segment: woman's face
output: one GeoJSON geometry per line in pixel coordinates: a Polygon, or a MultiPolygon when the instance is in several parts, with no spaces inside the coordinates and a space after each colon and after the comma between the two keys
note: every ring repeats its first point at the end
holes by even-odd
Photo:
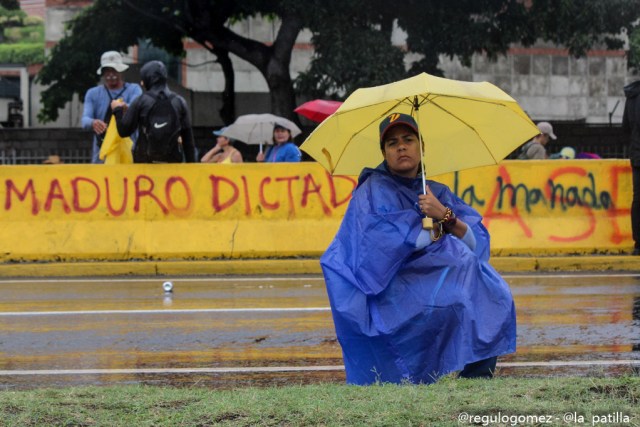
{"type": "Polygon", "coordinates": [[[403,125],[399,125],[390,129],[385,136],[384,143],[383,156],[387,163],[387,167],[392,174],[409,178],[415,178],[420,168],[420,153],[419,140],[411,128],[403,125]]]}
{"type": "Polygon", "coordinates": [[[216,141],[218,146],[224,146],[229,145],[229,140],[227,137],[220,135],[218,136],[216,141]]]}
{"type": "Polygon", "coordinates": [[[275,127],[273,132],[274,142],[278,145],[280,145],[290,140],[290,131],[284,128],[279,127],[275,127]]]}

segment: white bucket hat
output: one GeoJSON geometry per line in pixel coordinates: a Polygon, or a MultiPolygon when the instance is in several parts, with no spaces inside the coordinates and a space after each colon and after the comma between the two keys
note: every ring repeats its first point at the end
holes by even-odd
{"type": "Polygon", "coordinates": [[[123,59],[120,53],[116,51],[109,51],[102,54],[101,59],[101,65],[97,72],[98,75],[101,75],[103,68],[113,68],[118,72],[122,72],[129,68],[129,66],[123,63],[123,59]]]}

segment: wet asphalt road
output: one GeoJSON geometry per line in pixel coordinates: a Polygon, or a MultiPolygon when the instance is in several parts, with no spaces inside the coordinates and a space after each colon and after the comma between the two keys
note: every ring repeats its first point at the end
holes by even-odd
{"type": "MultiPolygon", "coordinates": [[[[228,388],[233,387],[344,381],[340,348],[336,340],[322,276],[264,277],[170,278],[175,290],[170,294],[164,292],[161,279],[128,278],[86,279],[0,280],[0,389],[8,390],[71,385],[100,385],[134,383],[228,388]]],[[[504,275],[514,294],[518,319],[518,351],[500,359],[498,375],[512,376],[567,375],[616,375],[639,372],[640,364],[640,275],[616,273],[598,274],[569,274],[504,275]]]]}

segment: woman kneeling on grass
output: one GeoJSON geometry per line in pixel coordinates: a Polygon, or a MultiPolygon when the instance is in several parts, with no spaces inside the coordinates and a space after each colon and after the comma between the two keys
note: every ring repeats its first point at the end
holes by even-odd
{"type": "Polygon", "coordinates": [[[393,382],[432,383],[443,375],[456,371],[463,377],[492,377],[498,355],[516,352],[516,323],[515,308],[509,286],[489,264],[489,235],[482,223],[480,214],[456,196],[443,184],[428,180],[426,194],[422,194],[420,143],[417,124],[410,115],[393,113],[380,123],[380,146],[385,161],[374,169],[364,169],[337,235],[321,259],[337,335],[342,348],[348,383],[365,385],[377,382],[393,382]],[[424,215],[434,219],[434,229],[430,231],[421,228],[424,215]]]}

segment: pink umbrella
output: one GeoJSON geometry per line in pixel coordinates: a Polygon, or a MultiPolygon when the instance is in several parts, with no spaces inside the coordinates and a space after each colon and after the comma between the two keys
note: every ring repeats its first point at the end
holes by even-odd
{"type": "Polygon", "coordinates": [[[297,107],[294,111],[299,114],[315,122],[321,122],[336,111],[342,104],[342,102],[328,100],[316,99],[304,103],[297,107]]]}

